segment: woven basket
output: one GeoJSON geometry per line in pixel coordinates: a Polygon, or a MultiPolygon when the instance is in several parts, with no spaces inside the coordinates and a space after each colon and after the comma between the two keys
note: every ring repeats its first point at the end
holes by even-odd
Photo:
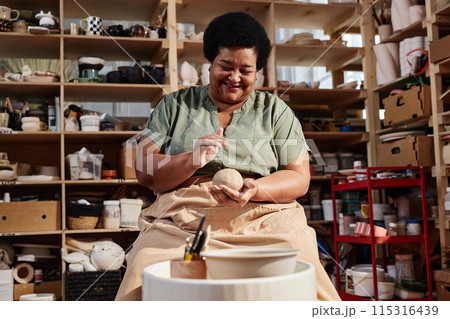
{"type": "Polygon", "coordinates": [[[121,269],[114,271],[105,271],[83,272],[65,272],[65,301],[73,301],[77,300],[82,301],[113,301],[119,288],[122,278],[121,269]]]}
{"type": "Polygon", "coordinates": [[[77,217],[67,216],[68,226],[68,228],[73,230],[88,229],[94,229],[99,221],[99,217],[87,216],[83,216],[77,217]]]}

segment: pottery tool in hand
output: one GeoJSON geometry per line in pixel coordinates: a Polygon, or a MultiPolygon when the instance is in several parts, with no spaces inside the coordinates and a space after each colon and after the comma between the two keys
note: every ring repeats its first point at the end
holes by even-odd
{"type": "Polygon", "coordinates": [[[201,234],[200,234],[202,229],[205,218],[205,216],[203,216],[198,227],[194,238],[191,246],[188,246],[187,250],[185,254],[184,260],[192,260],[194,255],[195,254],[194,249],[198,244],[201,234]]]}

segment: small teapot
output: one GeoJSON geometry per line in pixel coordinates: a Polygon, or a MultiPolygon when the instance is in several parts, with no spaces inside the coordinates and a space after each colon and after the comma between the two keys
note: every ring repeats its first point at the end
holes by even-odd
{"type": "Polygon", "coordinates": [[[56,23],[55,17],[51,14],[51,11],[47,12],[49,13],[44,13],[42,9],[39,13],[34,16],[36,17],[34,18],[39,19],[39,25],[42,26],[54,26],[56,23]]]}

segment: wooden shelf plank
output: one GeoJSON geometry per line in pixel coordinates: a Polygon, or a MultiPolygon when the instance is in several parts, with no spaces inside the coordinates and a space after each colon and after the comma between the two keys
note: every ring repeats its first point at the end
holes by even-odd
{"type": "Polygon", "coordinates": [[[84,102],[151,102],[155,100],[160,100],[165,92],[169,92],[169,85],[143,84],[123,84],[101,83],[64,83],[65,101],[84,102]]]}
{"type": "Polygon", "coordinates": [[[90,186],[97,185],[120,185],[124,184],[129,185],[137,185],[139,184],[137,180],[135,179],[117,179],[109,180],[104,179],[100,180],[80,180],[76,181],[68,180],[64,181],[64,184],[69,186],[80,185],[92,185],[90,186]]]}
{"type": "Polygon", "coordinates": [[[79,131],[75,132],[64,132],[64,139],[67,144],[99,143],[104,144],[120,144],[135,136],[137,136],[141,131],[110,131],[88,132],[79,131]]]}
{"type": "Polygon", "coordinates": [[[162,56],[168,51],[168,39],[162,39],[138,38],[122,37],[71,35],[64,35],[64,59],[76,59],[81,56],[91,56],[95,51],[95,56],[100,56],[104,59],[118,61],[128,61],[139,60],[152,61],[152,63],[161,63],[161,61],[153,61],[153,57],[162,56]]]}
{"type": "Polygon", "coordinates": [[[346,89],[323,89],[301,88],[277,88],[280,95],[282,94],[282,98],[286,103],[296,105],[329,105],[330,109],[334,109],[341,108],[345,106],[351,106],[355,108],[364,108],[364,99],[367,93],[366,90],[346,89]]]}
{"type": "Polygon", "coordinates": [[[12,131],[4,132],[0,135],[0,144],[9,144],[7,145],[14,144],[21,144],[25,145],[34,144],[57,144],[59,148],[61,132],[40,131],[34,132],[12,131]]]}
{"type": "Polygon", "coordinates": [[[58,230],[54,231],[47,231],[29,232],[16,232],[4,233],[0,233],[0,237],[25,236],[30,236],[37,235],[41,236],[46,235],[55,235],[62,234],[63,231],[61,230],[58,230]]]}
{"type": "Polygon", "coordinates": [[[331,175],[315,175],[311,176],[311,181],[330,181],[331,179],[331,175]]]}
{"type": "Polygon", "coordinates": [[[275,14],[274,19],[276,28],[318,29],[335,30],[337,26],[343,27],[348,26],[359,17],[361,7],[359,4],[343,3],[333,3],[325,4],[309,3],[286,1],[274,1],[274,10],[275,14]]]}
{"type": "Polygon", "coordinates": [[[416,22],[405,28],[401,30],[396,31],[392,36],[385,40],[379,42],[382,43],[395,42],[399,42],[407,38],[409,38],[419,36],[426,36],[426,28],[423,27],[423,22],[425,19],[416,22]]]}
{"type": "MultiPolygon", "coordinates": [[[[341,64],[341,65],[348,61],[352,60],[356,57],[361,55],[361,48],[341,46],[319,45],[306,45],[284,44],[276,44],[276,48],[277,56],[276,60],[277,66],[325,66],[341,64]]],[[[358,63],[361,63],[361,58],[358,63]]]]}
{"type": "Polygon", "coordinates": [[[31,182],[22,182],[14,180],[15,181],[0,181],[0,187],[3,186],[33,186],[31,187],[38,186],[47,186],[62,185],[62,181],[61,180],[51,181],[31,182]]]}
{"type": "Polygon", "coordinates": [[[375,92],[384,93],[389,94],[390,91],[394,89],[402,88],[406,83],[411,82],[415,82],[416,80],[412,75],[408,74],[408,75],[403,76],[393,81],[379,86],[374,89],[375,92]]]}
{"type": "Polygon", "coordinates": [[[16,98],[24,98],[28,99],[33,98],[47,98],[45,99],[53,98],[60,95],[60,89],[61,83],[55,83],[57,82],[49,83],[42,83],[20,82],[5,82],[1,81],[0,84],[0,96],[8,96],[16,98]]]}
{"type": "Polygon", "coordinates": [[[200,25],[206,25],[210,22],[212,18],[223,14],[227,12],[233,12],[240,11],[245,12],[251,15],[261,22],[264,22],[265,18],[268,14],[271,1],[259,0],[215,0],[213,6],[210,0],[182,0],[176,7],[176,12],[177,22],[182,23],[186,23],[200,25]]]}
{"type": "Polygon", "coordinates": [[[94,229],[74,230],[69,230],[69,229],[62,231],[66,234],[81,234],[106,233],[117,233],[134,232],[138,232],[140,231],[138,227],[134,227],[130,228],[126,228],[110,229],[94,229]]]}
{"type": "Polygon", "coordinates": [[[369,137],[368,133],[364,132],[315,132],[305,131],[304,134],[306,139],[312,139],[316,143],[339,143],[339,145],[353,145],[367,142],[369,137]]]}
{"type": "Polygon", "coordinates": [[[63,9],[65,14],[65,18],[71,18],[82,19],[87,16],[86,12],[94,16],[99,16],[104,20],[118,20],[141,21],[148,21],[152,22],[155,18],[157,14],[161,14],[163,9],[166,5],[162,0],[134,0],[128,4],[121,0],[109,0],[106,9],[105,7],[105,3],[101,1],[79,0],[77,1],[64,1],[64,5],[63,9]],[[132,11],[127,7],[128,5],[133,7],[132,11]]]}
{"type": "Polygon", "coordinates": [[[0,58],[25,58],[48,59],[60,59],[60,35],[58,34],[35,35],[31,34],[25,34],[14,32],[3,32],[0,34],[1,42],[0,58]]]}

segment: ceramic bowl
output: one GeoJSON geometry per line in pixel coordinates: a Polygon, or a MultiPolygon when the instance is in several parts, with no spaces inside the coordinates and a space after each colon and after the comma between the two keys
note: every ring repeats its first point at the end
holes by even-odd
{"type": "Polygon", "coordinates": [[[59,171],[57,166],[42,166],[40,172],[41,175],[52,176],[59,176],[59,171]]]}
{"type": "Polygon", "coordinates": [[[207,251],[200,254],[206,259],[206,263],[208,275],[211,279],[226,279],[249,278],[277,276],[291,274],[294,272],[296,261],[297,250],[290,249],[270,248],[238,248],[236,249],[224,249],[207,251]]]}
{"type": "Polygon", "coordinates": [[[23,123],[22,126],[22,130],[25,131],[39,131],[40,129],[40,124],[38,123],[23,123]]]}

